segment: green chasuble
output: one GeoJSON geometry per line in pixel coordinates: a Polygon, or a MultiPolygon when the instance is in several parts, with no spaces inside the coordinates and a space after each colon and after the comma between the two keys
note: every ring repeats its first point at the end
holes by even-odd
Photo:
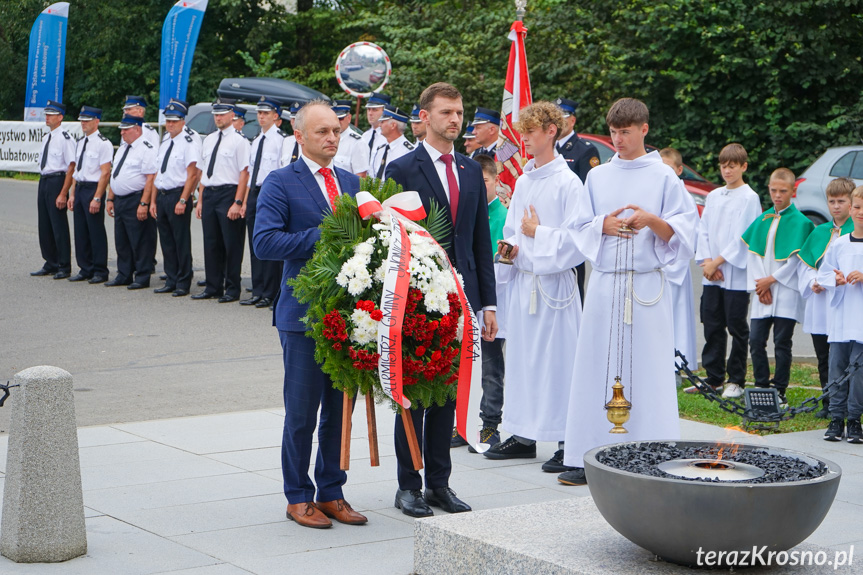
{"type": "Polygon", "coordinates": [[[492,256],[497,253],[497,240],[503,240],[503,230],[508,210],[500,201],[496,196],[493,201],[488,206],[490,231],[492,250],[492,256]]]}
{"type": "Polygon", "coordinates": [[[809,236],[800,250],[798,256],[802,261],[810,267],[816,269],[820,266],[823,257],[830,243],[835,237],[839,237],[853,231],[854,227],[852,219],[849,217],[840,229],[836,229],[833,222],[827,222],[816,227],[809,236]]]}
{"type": "Polygon", "coordinates": [[[774,219],[779,219],[774,241],[774,258],[778,261],[784,261],[799,251],[814,227],[813,223],[795,207],[792,203],[790,206],[777,215],[774,208],[770,208],[755,220],[743,234],[742,239],[747,245],[750,251],[762,257],[765,257],[767,238],[774,219]]]}

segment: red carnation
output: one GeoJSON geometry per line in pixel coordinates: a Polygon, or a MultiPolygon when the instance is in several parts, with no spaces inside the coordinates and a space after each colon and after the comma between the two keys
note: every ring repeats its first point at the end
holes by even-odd
{"type": "Polygon", "coordinates": [[[422,346],[418,346],[415,351],[415,355],[416,355],[420,357],[424,355],[426,351],[426,348],[422,346]]]}
{"type": "Polygon", "coordinates": [[[432,354],[431,359],[432,361],[436,361],[440,360],[441,356],[442,355],[440,350],[435,350],[432,354]]]}
{"type": "Polygon", "coordinates": [[[342,347],[341,343],[337,342],[332,345],[333,349],[337,351],[341,351],[342,347]]]}
{"type": "Polygon", "coordinates": [[[381,310],[377,309],[370,312],[370,316],[372,320],[377,321],[381,321],[382,317],[383,319],[383,314],[381,310]]]}

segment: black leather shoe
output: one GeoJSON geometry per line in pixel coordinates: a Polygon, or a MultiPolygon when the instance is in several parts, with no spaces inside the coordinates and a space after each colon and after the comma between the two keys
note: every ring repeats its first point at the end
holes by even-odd
{"type": "Polygon", "coordinates": [[[191,296],[191,299],[196,300],[201,300],[210,299],[218,297],[217,295],[206,291],[202,292],[191,296]]]}
{"type": "Polygon", "coordinates": [[[196,282],[198,287],[205,287],[206,285],[206,280],[200,280],[196,282]]]}
{"type": "Polygon", "coordinates": [[[170,293],[176,290],[175,286],[164,285],[163,287],[154,289],[154,293],[160,294],[165,293],[170,293]]]}
{"type": "Polygon", "coordinates": [[[265,297],[255,304],[256,309],[257,308],[271,308],[273,301],[271,298],[267,298],[265,297]]]}
{"type": "Polygon", "coordinates": [[[240,301],[240,305],[249,306],[254,305],[261,301],[263,297],[259,296],[252,296],[252,297],[245,300],[240,301]]]}
{"type": "Polygon", "coordinates": [[[133,290],[137,290],[142,289],[149,288],[149,282],[143,283],[137,282],[135,282],[126,287],[128,288],[126,289],[133,290]]]}
{"type": "Polygon", "coordinates": [[[73,282],[78,282],[87,280],[91,279],[90,277],[83,275],[79,273],[74,276],[68,278],[68,281],[73,282]]]}
{"type": "Polygon", "coordinates": [[[57,280],[69,278],[71,274],[70,272],[66,271],[60,271],[53,275],[53,279],[57,280]]]}
{"type": "Polygon", "coordinates": [[[218,299],[218,303],[228,303],[236,301],[239,299],[237,296],[224,295],[218,299]]]}
{"type": "Polygon", "coordinates": [[[124,286],[128,286],[131,282],[127,280],[121,280],[115,277],[114,280],[112,280],[104,284],[107,287],[124,286]]]}
{"type": "Polygon", "coordinates": [[[34,277],[47,276],[51,275],[52,277],[56,272],[57,271],[53,271],[43,268],[41,269],[30,273],[30,275],[34,277]]]}
{"type": "Polygon", "coordinates": [[[418,518],[431,516],[434,514],[432,510],[426,502],[424,498],[421,490],[404,490],[398,489],[396,493],[394,506],[398,509],[401,509],[404,514],[409,516],[418,518]]]}
{"type": "Polygon", "coordinates": [[[174,297],[181,297],[185,296],[189,294],[189,291],[185,289],[178,289],[172,293],[173,298],[174,297]]]}
{"type": "Polygon", "coordinates": [[[455,513],[468,512],[472,510],[470,506],[455,496],[457,494],[449,487],[444,488],[430,489],[425,489],[425,500],[429,505],[441,508],[448,513],[455,513]]]}
{"type": "Polygon", "coordinates": [[[106,276],[94,276],[88,280],[88,284],[97,284],[106,282],[109,278],[106,276]]]}

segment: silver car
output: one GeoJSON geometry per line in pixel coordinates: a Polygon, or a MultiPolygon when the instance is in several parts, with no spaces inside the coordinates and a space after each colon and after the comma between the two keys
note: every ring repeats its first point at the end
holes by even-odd
{"type": "Polygon", "coordinates": [[[828,209],[825,192],[827,185],[834,179],[840,177],[848,177],[854,180],[857,186],[863,185],[863,145],[830,148],[807,169],[803,173],[797,181],[797,194],[793,201],[799,210],[806,215],[817,225],[830,220],[831,216],[828,209]]]}

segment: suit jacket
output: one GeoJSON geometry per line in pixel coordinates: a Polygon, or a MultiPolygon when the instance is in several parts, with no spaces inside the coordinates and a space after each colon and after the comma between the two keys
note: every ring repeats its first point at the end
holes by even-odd
{"type": "MultiPolygon", "coordinates": [[[[320,238],[319,225],[330,208],[315,178],[301,157],[286,167],[272,171],[262,184],[257,202],[256,218],[253,239],[255,254],[260,260],[282,260],[283,264],[281,291],[274,310],[274,325],[281,331],[306,331],[306,326],[300,319],[306,314],[308,306],[297,301],[287,280],[295,278],[307,261],[313,255],[315,242],[320,238]]],[[[335,166],[333,170],[342,193],[355,196],[359,190],[359,177],[335,166]]]]}
{"type": "Polygon", "coordinates": [[[560,155],[564,157],[569,167],[581,180],[583,184],[586,182],[587,173],[593,168],[600,164],[600,159],[598,151],[593,143],[580,138],[576,132],[569,139],[559,150],[560,155]]]}
{"type": "MultiPolygon", "coordinates": [[[[455,153],[454,169],[458,171],[459,189],[459,198],[456,224],[447,240],[450,245],[447,252],[451,262],[460,273],[464,281],[465,294],[476,313],[484,306],[496,305],[495,282],[493,262],[489,255],[492,249],[491,244],[486,191],[480,164],[459,153],[455,153]]],[[[393,179],[407,191],[418,191],[427,212],[432,200],[445,207],[448,220],[452,224],[448,200],[431,158],[424,145],[417,146],[415,151],[388,164],[385,177],[393,179]]]]}

